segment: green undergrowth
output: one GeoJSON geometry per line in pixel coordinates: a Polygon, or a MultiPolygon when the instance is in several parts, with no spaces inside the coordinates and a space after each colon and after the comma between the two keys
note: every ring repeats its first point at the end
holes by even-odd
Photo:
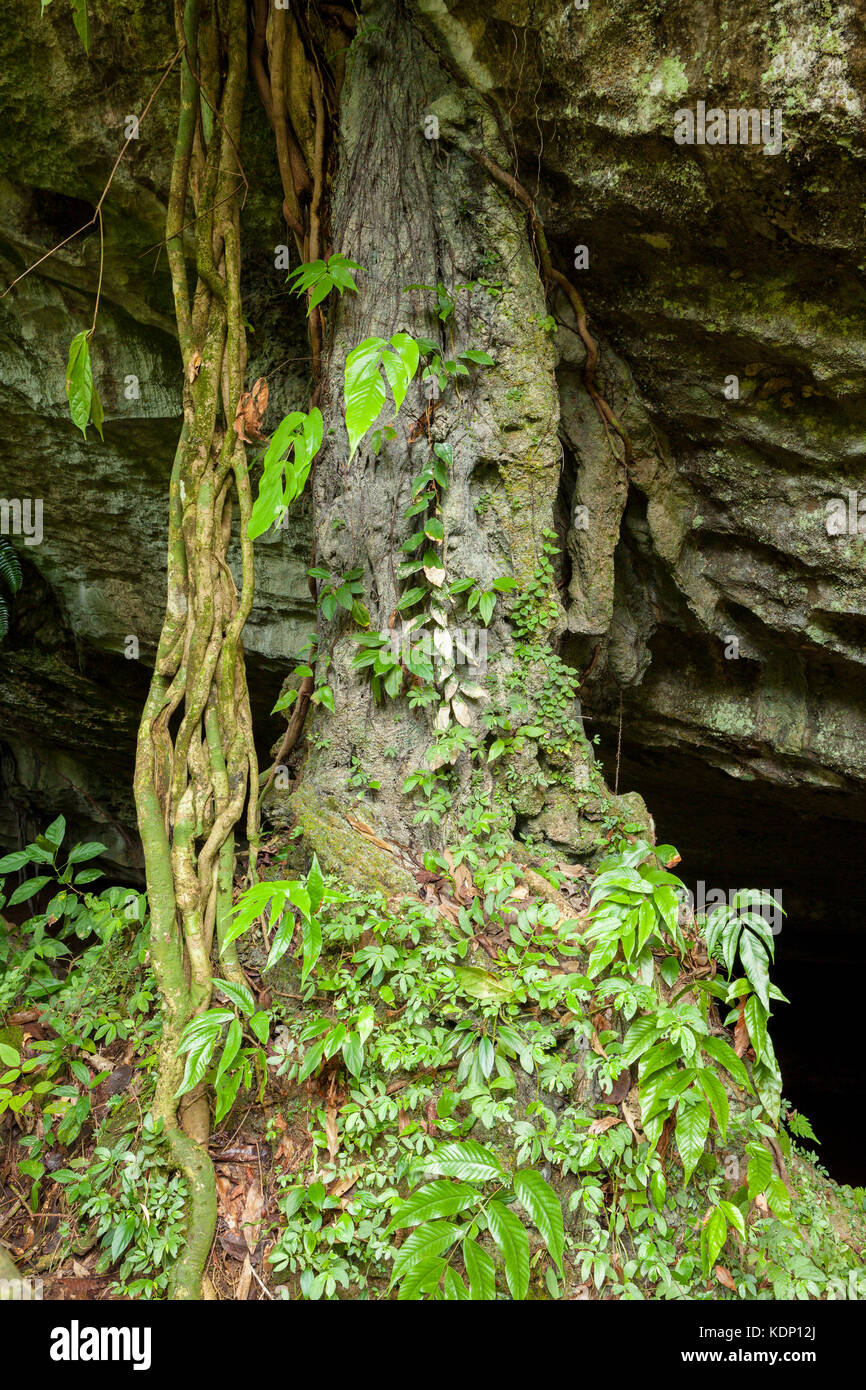
{"type": "MultiPolygon", "coordinates": [[[[365,1299],[862,1298],[863,1193],[834,1185],[802,1145],[813,1137],[808,1122],[784,1106],[767,1025],[779,996],[768,980],[773,944],[753,893],[708,922],[685,921],[670,848],[624,840],[586,881],[546,865],[549,895],[535,895],[532,874],[508,857],[508,839],[483,815],[448,856],[427,855],[428,900],[361,890],[311,867],[301,878],[266,880],[240,898],[233,927],[251,988],[216,978],[216,1003],[184,1033],[185,1091],[204,1078],[213,1085],[217,1134],[244,1129],[271,1140],[270,1217],[263,1227],[263,1278],[281,1297],[365,1299]],[[730,1027],[744,1019],[749,1047],[735,1049],[730,1027]]],[[[51,911],[3,934],[5,1014],[33,1001],[58,1037],[25,1049],[13,1025],[3,1030],[0,1104],[14,1115],[18,1175],[35,1213],[64,1199],[68,1210],[54,1260],[95,1245],[120,1297],[161,1297],[183,1234],[185,1188],[168,1167],[158,1128],[148,1115],[158,1034],[143,922],[109,910],[114,889],[92,897],[88,886],[74,893],[70,919],[51,911]],[[127,1094],[100,1101],[101,1074],[81,1057],[125,1044],[138,1079],[127,1094]],[[74,929],[87,944],[70,965],[42,950],[47,971],[21,962],[36,938],[62,941],[74,929]],[[128,932],[132,965],[121,988],[107,947],[117,932],[128,932]],[[94,987],[81,992],[84,965],[94,987]]],[[[41,841],[45,877],[74,878],[54,826],[41,841]]]]}

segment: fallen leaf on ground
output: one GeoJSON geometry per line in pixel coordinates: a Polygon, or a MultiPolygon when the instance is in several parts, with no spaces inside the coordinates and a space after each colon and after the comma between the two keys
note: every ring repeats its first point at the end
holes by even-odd
{"type": "Polygon", "coordinates": [[[337,1113],[336,1104],[329,1100],[326,1111],[325,1129],[328,1147],[329,1158],[333,1161],[339,1148],[339,1138],[337,1126],[337,1113]]]}
{"type": "Polygon", "coordinates": [[[717,1265],[714,1270],[715,1275],[719,1283],[731,1291],[736,1292],[737,1288],[735,1281],[729,1271],[721,1265],[717,1265]]]}
{"type": "Polygon", "coordinates": [[[621,1112],[628,1126],[638,1143],[642,1143],[647,1140],[641,1129],[641,1115],[637,1087],[633,1087],[621,1103],[621,1112]]]}
{"type": "Polygon", "coordinates": [[[252,1269],[249,1254],[247,1254],[241,1269],[235,1291],[235,1299],[241,1301],[245,1301],[248,1297],[249,1292],[252,1281],[252,1269]]]}
{"type": "Polygon", "coordinates": [[[601,1135],[614,1126],[624,1122],[620,1115],[613,1115],[598,1119],[592,1122],[587,1131],[589,1135],[601,1135]]]}
{"type": "Polygon", "coordinates": [[[249,1251],[253,1252],[258,1244],[263,1207],[264,1203],[262,1193],[257,1181],[253,1180],[247,1192],[241,1222],[243,1232],[249,1251]]]}

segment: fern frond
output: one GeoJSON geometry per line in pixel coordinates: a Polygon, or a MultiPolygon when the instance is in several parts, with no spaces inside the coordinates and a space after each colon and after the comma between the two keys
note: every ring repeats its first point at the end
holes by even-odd
{"type": "Polygon", "coordinates": [[[19,559],[11,545],[4,537],[0,537],[0,580],[4,581],[9,589],[13,594],[17,593],[21,586],[22,580],[22,574],[19,559]]]}
{"type": "Polygon", "coordinates": [[[7,635],[9,626],[8,608],[2,596],[0,596],[0,642],[7,635]]]}

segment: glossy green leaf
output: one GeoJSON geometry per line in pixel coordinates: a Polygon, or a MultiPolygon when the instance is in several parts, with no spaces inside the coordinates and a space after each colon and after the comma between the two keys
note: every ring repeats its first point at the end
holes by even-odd
{"type": "Polygon", "coordinates": [[[496,1296],[494,1262],[488,1253],[473,1239],[466,1237],[463,1242],[462,1248],[465,1266],[470,1285],[470,1300],[475,1301],[494,1301],[496,1296]]]}
{"type": "Polygon", "coordinates": [[[487,1206],[486,1213],[490,1233],[503,1257],[506,1279],[513,1298],[517,1300],[525,1300],[529,1286],[529,1243],[527,1231],[513,1211],[495,1199],[487,1206]]]}
{"type": "Polygon", "coordinates": [[[561,1275],[563,1274],[562,1263],[565,1241],[563,1214],[560,1201],[553,1189],[535,1169],[524,1169],[515,1175],[513,1185],[515,1194],[541,1235],[561,1275]]]}

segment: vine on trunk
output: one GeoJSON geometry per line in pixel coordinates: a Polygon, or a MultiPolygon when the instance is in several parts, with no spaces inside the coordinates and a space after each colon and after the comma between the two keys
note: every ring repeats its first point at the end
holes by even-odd
{"type": "MultiPolygon", "coordinates": [[[[232,898],[235,829],[247,808],[246,831],[254,866],[258,776],[241,636],[253,599],[253,551],[247,530],[252,504],[242,433],[234,423],[244,387],[246,348],[240,292],[239,192],[245,184],[239,154],[247,56],[245,0],[187,0],[177,23],[182,46],[181,103],[168,206],[166,241],[184,371],[183,424],[171,474],[166,613],[138,738],[134,788],[151,911],[151,954],[164,1005],[155,1114],[163,1123],[172,1158],[189,1180],[190,1202],[187,1244],[173,1271],[173,1297],[197,1298],[216,1223],[216,1188],[206,1146],[210,1114],[200,1086],[189,1094],[180,1113],[176,1096],[183,1069],[177,1050],[183,1027],[210,1004],[213,939],[224,940],[232,898]],[[242,580],[238,594],[227,560],[235,513],[238,517],[242,580]],[[194,227],[196,284],[191,296],[182,235],[190,221],[194,227]]],[[[227,978],[243,980],[231,948],[220,956],[227,978]]]]}

